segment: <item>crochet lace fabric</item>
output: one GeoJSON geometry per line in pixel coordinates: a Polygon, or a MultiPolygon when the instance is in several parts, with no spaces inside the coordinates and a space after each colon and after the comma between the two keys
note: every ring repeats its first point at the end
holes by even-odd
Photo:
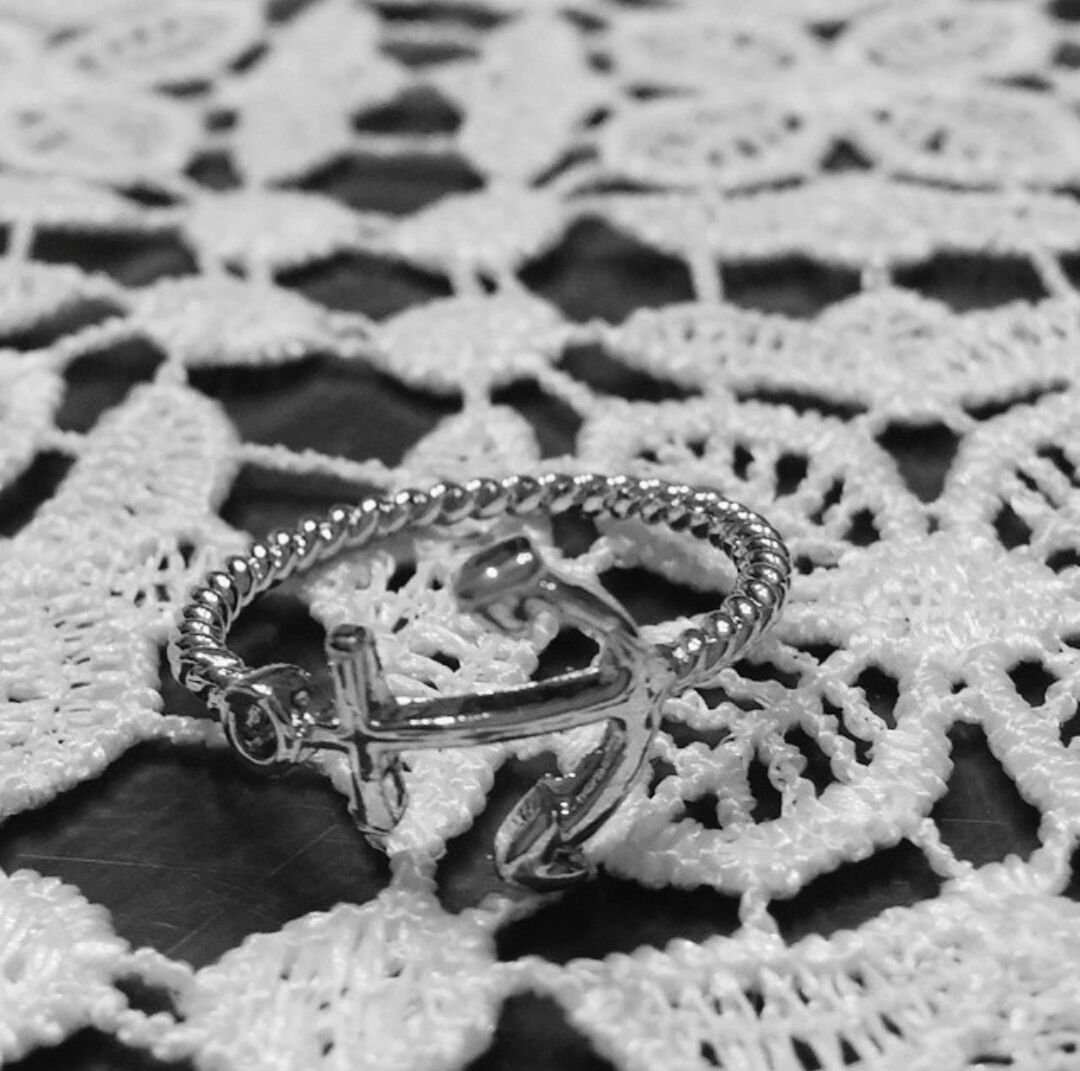
{"type": "MultiPolygon", "coordinates": [[[[770,517],[789,540],[800,574],[776,633],[708,690],[669,701],[648,779],[588,847],[606,873],[652,888],[709,887],[739,900],[732,933],[571,961],[496,955],[497,933],[545,903],[496,894],[455,914],[439,899],[438,864],[448,841],[473,824],[501,764],[548,751],[567,769],[593,744],[592,729],[526,745],[425,753],[412,764],[410,809],[393,839],[384,891],[255,935],[202,969],[117,937],[108,912],[59,879],[23,869],[0,878],[0,1059],[12,1060],[90,1025],[158,1058],[218,1069],[460,1069],[487,1049],[506,998],[531,990],[552,999],[601,1058],[629,1069],[1080,1068],[1080,909],[1067,894],[1080,821],[1080,421],[1080,303],[1075,286],[1080,240],[1080,7],[1076,3],[842,0],[617,2],[613,0],[333,0],[265,6],[253,0],[0,0],[0,217],[9,235],[0,270],[0,483],[40,478],[42,458],[71,462],[54,491],[0,547],[0,808],[5,817],[36,808],[99,773],[139,741],[224,747],[217,728],[162,703],[158,655],[188,587],[251,537],[218,514],[242,468],[377,488],[551,468],[634,473],[715,487],[770,517]],[[363,364],[453,408],[395,464],[243,440],[221,405],[198,386],[212,368],[243,366],[250,387],[313,355],[363,364]],[[786,941],[777,918],[815,878],[905,843],[924,858],[941,891],[848,929],[786,941]],[[1035,847],[972,861],[956,853],[934,807],[947,793],[957,732],[981,732],[1006,778],[1039,815],[1035,847]],[[535,266],[583,234],[607,236],[683,281],[629,312],[585,307],[569,283],[557,302],[529,287],[535,266]],[[335,160],[458,165],[469,187],[392,212],[355,209],[312,180],[335,160]],[[431,299],[367,316],[295,283],[299,270],[355,258],[430,281],[431,299]],[[121,354],[135,339],[161,355],[155,370],[85,430],[59,421],[72,372],[91,354],[121,354]],[[162,239],[185,263],[123,279],[49,252],[162,239]],[[512,399],[522,382],[580,422],[573,453],[555,460],[512,399]],[[396,126],[386,118],[418,99],[454,120],[396,126]],[[132,980],[169,992],[172,1008],[152,1013],[128,999],[132,980]],[[755,288],[791,279],[787,310],[755,310],[755,288]],[[639,385],[629,396],[603,389],[612,364],[639,385]],[[969,280],[1003,279],[983,301],[969,280]]],[[[424,695],[527,680],[553,631],[543,622],[512,640],[457,612],[445,581],[467,547],[426,539],[345,559],[305,578],[300,592],[317,621],[369,623],[397,693],[424,695]]],[[[632,566],[719,596],[729,576],[712,552],[651,531],[613,524],[563,566],[586,577],[632,566]]]]}

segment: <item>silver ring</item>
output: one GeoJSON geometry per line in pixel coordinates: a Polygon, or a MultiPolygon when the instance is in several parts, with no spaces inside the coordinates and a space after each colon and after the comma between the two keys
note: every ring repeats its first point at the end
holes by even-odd
{"type": "Polygon", "coordinates": [[[345,753],[351,774],[349,808],[355,822],[373,844],[382,848],[407,805],[402,752],[508,741],[603,721],[606,729],[599,746],[568,775],[543,777],[518,803],[495,837],[496,866],[504,880],[538,889],[562,888],[590,873],[582,846],[612,814],[645,767],[665,699],[690,687],[709,683],[771,625],[786,598],[791,572],[788,550],[776,530],[757,513],[710,490],[624,476],[547,474],[440,484],[332,508],[324,517],[303,519],[292,531],[275,531],[244,555],[232,557],[193,591],[169,644],[169,661],[178,680],[208,703],[236,753],[249,765],[267,772],[310,761],[326,750],[345,753]],[[567,578],[548,565],[525,535],[503,539],[471,555],[455,576],[454,591],[460,606],[505,631],[519,630],[527,617],[542,608],[596,640],[600,652],[590,667],[499,691],[414,699],[396,699],[386,687],[373,634],[363,626],[343,625],[329,632],[326,643],[334,700],[317,703],[313,678],[298,666],[282,664],[252,670],[224,645],[227,632],[241,610],[273,585],[319,562],[403,530],[449,526],[461,520],[571,511],[591,517],[638,521],[684,533],[720,548],[737,567],[735,585],[716,611],[700,616],[670,644],[649,644],[624,609],[602,587],[567,578]]]}

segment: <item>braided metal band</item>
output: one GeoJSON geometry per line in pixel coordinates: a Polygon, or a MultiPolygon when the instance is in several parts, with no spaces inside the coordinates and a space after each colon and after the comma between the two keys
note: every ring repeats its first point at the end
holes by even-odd
{"type": "Polygon", "coordinates": [[[231,557],[222,571],[214,572],[192,593],[168,652],[175,676],[195,694],[215,696],[249,672],[242,660],[224,645],[227,632],[240,611],[257,596],[292,575],[348,549],[357,548],[406,529],[450,525],[463,520],[576,510],[588,517],[636,520],[708,541],[729,556],[738,571],[735,585],[718,610],[701,616],[672,643],[658,647],[680,689],[709,682],[721,668],[731,663],[767,628],[785,601],[790,579],[790,557],[778,532],[759,514],[714,492],[655,480],[621,476],[548,474],[474,479],[464,484],[440,483],[426,490],[407,489],[387,497],[368,497],[355,506],[335,506],[322,518],[305,518],[291,531],[279,530],[253,545],[248,555],[231,557]]]}

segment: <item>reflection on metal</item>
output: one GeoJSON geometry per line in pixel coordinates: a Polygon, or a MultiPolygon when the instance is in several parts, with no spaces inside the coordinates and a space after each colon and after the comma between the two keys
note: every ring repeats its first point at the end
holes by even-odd
{"type": "Polygon", "coordinates": [[[395,698],[387,689],[372,632],[354,624],[333,629],[326,644],[334,687],[333,708],[314,709],[305,675],[291,667],[273,666],[253,672],[224,693],[221,713],[231,742],[249,761],[264,768],[304,761],[318,751],[335,750],[345,753],[351,770],[350,811],[371,842],[381,846],[402,815],[406,802],[402,751],[504,742],[605,721],[601,743],[567,775],[543,777],[516,806],[495,837],[496,862],[504,879],[537,888],[559,888],[586,876],[590,872],[581,847],[620,803],[643,768],[673,674],[657,649],[643,640],[625,610],[600,587],[569,580],[547,566],[529,539],[519,535],[479,551],[467,560],[455,578],[454,589],[460,606],[507,632],[521,631],[531,616],[542,610],[553,612],[561,625],[578,629],[598,642],[601,651],[590,667],[508,689],[419,700],[395,698]]]}

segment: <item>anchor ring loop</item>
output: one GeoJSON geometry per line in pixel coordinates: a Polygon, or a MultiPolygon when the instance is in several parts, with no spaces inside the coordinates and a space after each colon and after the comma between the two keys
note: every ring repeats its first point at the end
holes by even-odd
{"type": "Polygon", "coordinates": [[[774,528],[761,515],[710,490],[626,476],[548,474],[475,479],[463,484],[443,483],[332,508],[324,517],[303,519],[292,531],[276,531],[208,576],[191,594],[169,643],[168,658],[178,680],[205,701],[222,724],[229,743],[244,763],[264,771],[281,770],[330,750],[345,754],[350,772],[349,811],[371,842],[382,848],[408,803],[405,751],[509,741],[603,721],[600,744],[568,774],[544,777],[520,801],[495,836],[496,865],[506,880],[539,889],[562,888],[591,872],[583,846],[618,806],[643,770],[666,697],[710,682],[770,626],[786,599],[791,571],[788,549],[774,528]],[[386,686],[373,633],[357,624],[331,629],[326,645],[334,701],[316,701],[313,677],[295,665],[250,668],[224,644],[229,629],[242,609],[275,584],[333,556],[408,529],[446,528],[462,520],[572,511],[600,519],[631,520],[687,533],[722,550],[737,568],[734,585],[718,609],[697,619],[669,644],[646,642],[625,610],[600,586],[569,578],[547,564],[529,538],[519,534],[492,544],[468,557],[452,584],[459,606],[504,631],[516,631],[528,615],[544,610],[595,639],[601,651],[590,667],[491,693],[397,699],[386,686]]]}

